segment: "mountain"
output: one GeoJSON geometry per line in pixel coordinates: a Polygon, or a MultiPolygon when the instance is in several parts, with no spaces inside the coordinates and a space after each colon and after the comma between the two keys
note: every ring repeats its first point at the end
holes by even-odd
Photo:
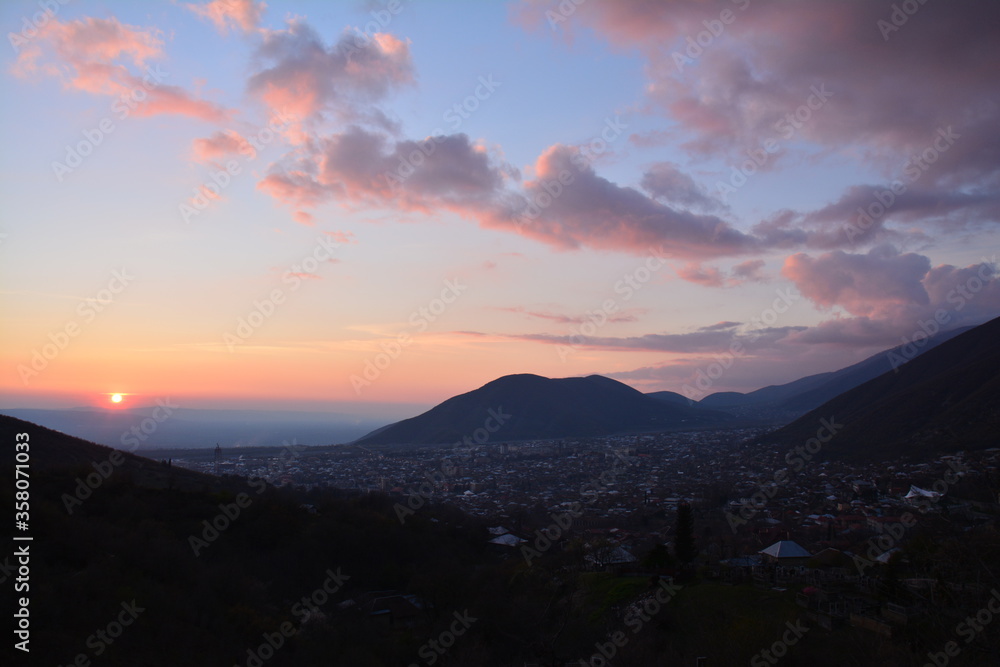
{"type": "Polygon", "coordinates": [[[217,478],[177,467],[168,466],[163,463],[81,439],[29,422],[6,415],[0,415],[0,438],[4,443],[13,443],[4,448],[4,471],[12,471],[15,461],[15,443],[27,443],[31,471],[72,470],[76,474],[84,475],[92,474],[99,469],[104,472],[122,472],[136,483],[150,488],[167,488],[206,489],[219,486],[217,478]],[[27,434],[29,439],[17,438],[18,434],[27,434]]]}
{"type": "MultiPolygon", "coordinates": [[[[697,404],[712,409],[726,411],[738,416],[765,415],[787,421],[817,407],[843,393],[879,376],[893,368],[892,359],[913,357],[903,349],[907,346],[901,345],[876,354],[862,361],[834,372],[827,372],[804,377],[782,385],[771,385],[745,394],[738,392],[716,392],[701,399],[697,404]]],[[[972,329],[971,326],[934,334],[923,346],[916,348],[916,356],[924,354],[941,344],[972,329]]]]}
{"type": "Polygon", "coordinates": [[[843,425],[830,443],[823,447],[824,458],[856,460],[886,460],[905,455],[926,456],[964,449],[979,449],[1000,446],[1000,355],[1000,317],[954,337],[913,359],[826,402],[772,435],[779,445],[791,447],[815,437],[822,418],[843,425]]]}
{"type": "Polygon", "coordinates": [[[657,400],[663,401],[671,404],[689,406],[696,406],[697,403],[679,393],[667,391],[648,392],[646,395],[657,400]]]}
{"type": "Polygon", "coordinates": [[[496,442],[513,440],[605,436],[619,433],[693,429],[728,424],[732,419],[723,413],[652,398],[620,382],[598,375],[579,378],[550,379],[528,373],[501,377],[475,390],[449,399],[421,415],[378,429],[358,440],[356,444],[450,444],[462,441],[467,437],[481,445],[486,439],[496,442]]]}

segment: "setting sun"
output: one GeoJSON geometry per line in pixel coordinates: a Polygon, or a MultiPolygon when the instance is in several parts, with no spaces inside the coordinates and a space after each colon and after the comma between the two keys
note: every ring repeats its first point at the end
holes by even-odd
{"type": "Polygon", "coordinates": [[[123,396],[120,394],[115,393],[111,397],[111,401],[116,404],[121,402],[123,400],[123,396]]]}

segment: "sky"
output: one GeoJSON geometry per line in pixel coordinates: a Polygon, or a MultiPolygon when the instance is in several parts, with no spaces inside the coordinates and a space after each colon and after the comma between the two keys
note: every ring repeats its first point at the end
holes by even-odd
{"type": "Polygon", "coordinates": [[[559,377],[603,374],[645,391],[671,390],[696,399],[714,391],[745,391],[839,368],[942,329],[979,324],[1000,314],[996,253],[1000,243],[1000,4],[976,2],[838,2],[583,0],[458,3],[428,0],[355,2],[146,2],[19,0],[0,3],[3,30],[0,177],[0,407],[52,407],[141,405],[168,398],[187,408],[379,411],[380,406],[431,405],[512,372],[559,377]]]}

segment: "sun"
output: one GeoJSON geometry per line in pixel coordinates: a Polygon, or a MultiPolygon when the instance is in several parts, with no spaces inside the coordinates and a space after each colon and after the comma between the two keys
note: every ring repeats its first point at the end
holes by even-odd
{"type": "Polygon", "coordinates": [[[123,396],[120,394],[116,393],[112,395],[110,400],[114,403],[119,403],[123,400],[123,396]]]}

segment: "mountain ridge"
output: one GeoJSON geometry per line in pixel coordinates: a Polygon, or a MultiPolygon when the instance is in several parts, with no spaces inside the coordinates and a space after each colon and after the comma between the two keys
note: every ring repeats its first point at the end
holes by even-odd
{"type": "Polygon", "coordinates": [[[999,317],[945,341],[889,371],[835,397],[770,435],[780,446],[804,442],[814,434],[819,419],[832,417],[844,425],[830,444],[824,446],[825,458],[851,460],[882,460],[911,455],[942,454],[963,449],[981,449],[1000,445],[1000,349],[996,344],[1000,337],[999,317]]]}
{"type": "Polygon", "coordinates": [[[565,378],[547,378],[533,374],[524,373],[502,376],[474,390],[450,398],[420,415],[377,429],[357,440],[355,444],[409,444],[414,445],[447,444],[461,441],[472,434],[486,430],[491,441],[607,436],[621,433],[710,427],[729,423],[733,418],[720,412],[657,400],[621,382],[599,375],[565,378]],[[488,427],[491,418],[495,427],[488,427]]]}

